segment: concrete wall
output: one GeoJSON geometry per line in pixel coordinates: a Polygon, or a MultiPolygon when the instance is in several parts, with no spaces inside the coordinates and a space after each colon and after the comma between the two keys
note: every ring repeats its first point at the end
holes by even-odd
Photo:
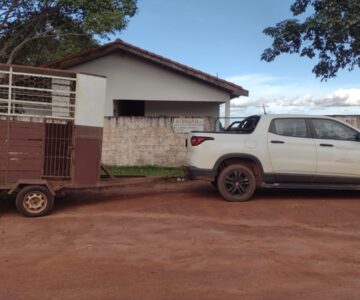
{"type": "Polygon", "coordinates": [[[360,116],[358,115],[334,115],[333,117],[340,120],[340,121],[345,122],[355,127],[360,129],[360,116]]]}
{"type": "MultiPolygon", "coordinates": [[[[154,118],[132,117],[120,117],[118,118],[105,118],[104,126],[103,141],[102,162],[109,165],[149,165],[172,166],[181,166],[184,162],[186,153],[185,140],[187,134],[181,133],[175,133],[173,127],[173,118],[154,118]]],[[[211,130],[211,126],[212,118],[204,118],[204,130],[211,130]]]]}
{"type": "Polygon", "coordinates": [[[113,99],[126,100],[174,101],[190,101],[223,103],[230,98],[228,93],[212,86],[184,75],[173,72],[142,59],[126,54],[117,53],[108,55],[86,63],[72,67],[70,70],[97,74],[107,76],[107,89],[105,111],[105,116],[113,116],[113,99]]]}

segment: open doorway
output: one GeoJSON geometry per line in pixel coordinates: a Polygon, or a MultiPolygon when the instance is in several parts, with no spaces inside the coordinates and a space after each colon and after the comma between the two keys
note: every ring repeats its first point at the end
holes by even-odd
{"type": "Polygon", "coordinates": [[[145,115],[145,101],[141,100],[113,100],[114,114],[115,117],[124,116],[140,116],[144,117],[145,115]]]}

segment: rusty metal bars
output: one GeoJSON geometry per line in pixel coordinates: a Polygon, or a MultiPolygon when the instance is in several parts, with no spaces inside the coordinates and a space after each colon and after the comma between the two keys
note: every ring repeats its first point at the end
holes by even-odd
{"type": "Polygon", "coordinates": [[[47,120],[45,130],[45,154],[44,177],[69,178],[71,175],[71,157],[72,137],[72,133],[73,125],[71,121],[65,121],[47,120]]]}

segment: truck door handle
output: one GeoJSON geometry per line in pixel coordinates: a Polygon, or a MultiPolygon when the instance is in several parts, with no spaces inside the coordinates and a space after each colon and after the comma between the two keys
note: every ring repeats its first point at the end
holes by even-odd
{"type": "Polygon", "coordinates": [[[271,143],[276,144],[284,144],[285,142],[284,141],[276,140],[272,140],[271,143]]]}
{"type": "Polygon", "coordinates": [[[330,144],[320,144],[320,146],[325,147],[334,147],[334,145],[330,144]]]}

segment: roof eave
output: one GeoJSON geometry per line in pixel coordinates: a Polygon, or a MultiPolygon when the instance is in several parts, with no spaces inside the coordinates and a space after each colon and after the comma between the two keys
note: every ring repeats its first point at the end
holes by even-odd
{"type": "Polygon", "coordinates": [[[240,89],[233,91],[231,95],[231,99],[236,98],[242,96],[248,97],[249,95],[249,91],[245,89],[240,89]]]}

